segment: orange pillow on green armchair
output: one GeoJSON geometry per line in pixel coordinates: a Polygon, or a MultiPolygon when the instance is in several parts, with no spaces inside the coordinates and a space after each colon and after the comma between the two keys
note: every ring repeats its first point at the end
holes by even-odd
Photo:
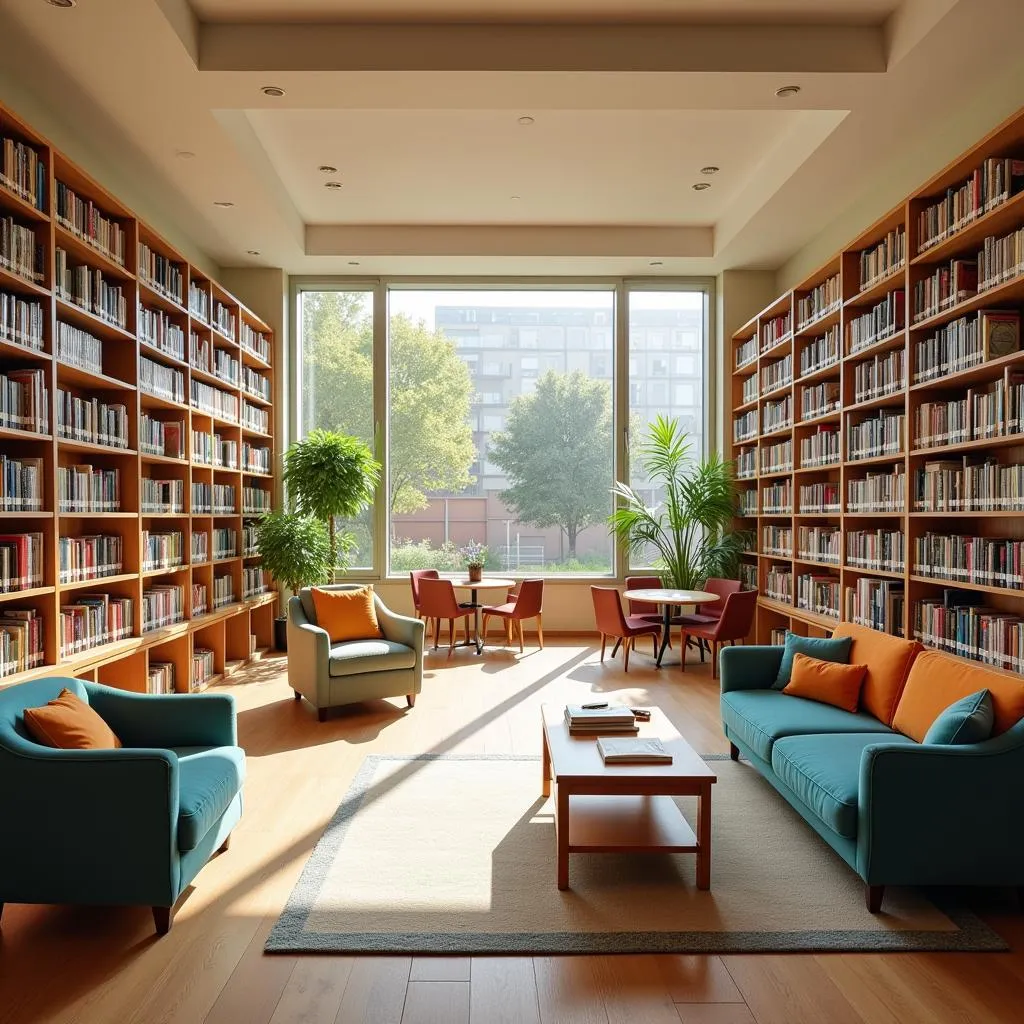
{"type": "Polygon", "coordinates": [[[332,643],[366,639],[378,639],[383,636],[377,618],[372,587],[367,586],[346,590],[328,590],[314,587],[311,592],[318,625],[327,631],[332,643]]]}
{"type": "Polygon", "coordinates": [[[852,640],[849,657],[849,662],[866,665],[866,673],[860,697],[860,708],[887,725],[891,725],[912,663],[923,647],[920,643],[893,636],[856,624],[844,622],[836,625],[832,638],[848,637],[852,640]]]}
{"type": "Polygon", "coordinates": [[[829,704],[856,713],[867,666],[860,664],[843,664],[816,659],[797,652],[794,658],[790,681],[781,692],[786,694],[829,704]]]}

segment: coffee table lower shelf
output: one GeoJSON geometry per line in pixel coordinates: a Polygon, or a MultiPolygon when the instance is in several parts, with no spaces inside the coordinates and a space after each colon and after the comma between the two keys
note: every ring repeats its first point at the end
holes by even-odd
{"type": "Polygon", "coordinates": [[[670,796],[618,796],[571,795],[568,819],[568,853],[652,852],[693,853],[698,851],[697,836],[670,796]]]}

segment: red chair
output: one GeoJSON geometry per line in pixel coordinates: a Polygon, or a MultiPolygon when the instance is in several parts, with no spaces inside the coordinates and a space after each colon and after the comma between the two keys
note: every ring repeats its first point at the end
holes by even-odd
{"type": "MultiPolygon", "coordinates": [[[[416,570],[410,572],[410,580],[415,612],[416,616],[421,619],[423,618],[420,608],[420,592],[419,585],[421,580],[426,579],[439,579],[439,574],[437,570],[428,569],[426,570],[416,570]]],[[[428,619],[427,630],[427,635],[430,636],[430,623],[428,619]]]]}
{"type": "Polygon", "coordinates": [[[653,655],[657,657],[658,641],[661,631],[661,626],[644,620],[632,615],[628,616],[623,614],[619,593],[616,588],[592,586],[591,589],[597,627],[601,634],[601,659],[603,663],[607,638],[613,637],[617,640],[613,655],[621,641],[624,657],[624,670],[628,671],[629,654],[636,637],[649,634],[652,638],[653,655]]]}
{"type": "Polygon", "coordinates": [[[692,637],[710,644],[712,659],[713,678],[717,678],[718,649],[720,645],[746,639],[750,632],[755,613],[758,594],[756,590],[734,592],[727,597],[720,617],[712,623],[704,624],[684,624],[681,628],[681,649],[683,653],[681,668],[685,672],[686,664],[685,656],[687,641],[692,637]]]}
{"type": "Polygon", "coordinates": [[[517,593],[509,592],[508,600],[505,604],[494,606],[483,606],[482,611],[483,616],[482,633],[486,638],[489,617],[493,616],[501,618],[505,623],[506,643],[511,645],[513,624],[517,627],[520,653],[523,653],[523,620],[536,617],[539,646],[543,650],[542,611],[544,580],[540,579],[527,579],[522,581],[517,593]]]}
{"type": "Polygon", "coordinates": [[[434,649],[438,649],[438,642],[440,635],[440,621],[444,619],[449,621],[449,658],[455,648],[455,623],[457,619],[463,619],[467,642],[470,638],[470,613],[457,600],[451,580],[421,577],[419,582],[420,611],[422,616],[434,622],[434,649]]]}
{"type": "MultiPolygon", "coordinates": [[[[663,614],[658,611],[658,606],[630,600],[627,604],[629,615],[662,626],[663,622],[663,614]]],[[[625,576],[625,589],[662,589],[665,585],[659,576],[650,575],[646,576],[625,576]]],[[[667,647],[671,648],[671,636],[667,647]]]]}
{"type": "MultiPolygon", "coordinates": [[[[688,625],[709,626],[717,622],[723,612],[727,598],[731,594],[739,592],[742,588],[740,581],[720,578],[707,578],[702,590],[719,595],[719,600],[698,606],[694,614],[681,616],[679,621],[684,627],[688,625]]],[[[698,640],[698,646],[703,664],[705,650],[703,641],[698,640]]]]}

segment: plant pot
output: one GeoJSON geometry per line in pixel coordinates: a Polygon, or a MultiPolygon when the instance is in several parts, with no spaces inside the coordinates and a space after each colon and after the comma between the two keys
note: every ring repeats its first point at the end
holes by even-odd
{"type": "Polygon", "coordinates": [[[287,617],[275,617],[273,621],[273,632],[274,648],[279,651],[287,651],[287,617]]]}
{"type": "Polygon", "coordinates": [[[467,566],[468,572],[468,577],[471,582],[478,582],[482,581],[483,571],[483,564],[471,564],[467,566]]]}

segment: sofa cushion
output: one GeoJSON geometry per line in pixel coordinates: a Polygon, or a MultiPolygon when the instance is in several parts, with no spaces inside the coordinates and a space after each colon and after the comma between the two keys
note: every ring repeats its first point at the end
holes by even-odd
{"type": "Polygon", "coordinates": [[[871,716],[861,713],[851,713],[826,704],[787,695],[772,689],[764,690],[742,690],[725,692],[721,698],[721,709],[723,721],[752,751],[769,762],[772,744],[781,737],[794,735],[848,733],[870,733],[886,739],[894,735],[892,730],[871,716]]]}
{"type": "Polygon", "coordinates": [[[852,639],[849,662],[867,665],[867,671],[861,693],[861,709],[890,726],[911,666],[917,654],[924,649],[920,643],[893,636],[856,624],[843,622],[837,625],[832,638],[848,637],[852,639]]]}
{"type": "Polygon", "coordinates": [[[857,836],[859,776],[861,757],[864,747],[879,742],[913,744],[907,737],[892,735],[883,737],[866,733],[854,734],[811,735],[784,737],[774,744],[771,755],[771,765],[776,774],[820,820],[839,835],[852,840],[857,836]]]}
{"type": "Polygon", "coordinates": [[[177,836],[179,851],[184,853],[196,848],[210,829],[216,824],[241,788],[245,778],[245,752],[235,745],[214,747],[183,747],[171,748],[179,760],[179,810],[177,836]]]}
{"type": "Polygon", "coordinates": [[[415,667],[415,651],[406,645],[384,639],[358,640],[332,646],[329,659],[329,675],[335,677],[354,675],[363,673],[410,669],[415,667]]]}
{"type": "Polygon", "coordinates": [[[312,598],[316,613],[316,623],[327,632],[332,643],[379,638],[383,636],[377,618],[372,586],[340,590],[312,588],[312,598]]]}
{"type": "Polygon", "coordinates": [[[808,637],[788,632],[785,639],[783,656],[778,675],[773,685],[774,689],[781,690],[790,682],[794,657],[798,653],[823,661],[842,663],[849,663],[851,640],[845,637],[837,639],[817,637],[808,637]]]}
{"type": "Polygon", "coordinates": [[[860,692],[867,666],[841,664],[813,658],[797,653],[794,658],[790,681],[784,689],[784,693],[828,704],[853,713],[858,710],[860,692]]]}
{"type": "Polygon", "coordinates": [[[945,709],[935,720],[927,731],[923,742],[927,744],[952,745],[962,745],[982,742],[991,736],[994,714],[991,698],[988,690],[981,690],[955,702],[945,709]]]}
{"type": "Polygon", "coordinates": [[[931,725],[950,704],[983,689],[989,690],[994,710],[993,736],[1001,735],[1024,716],[1024,681],[1019,677],[1007,675],[981,666],[976,666],[938,652],[926,651],[915,660],[893,721],[894,729],[922,743],[931,725]]]}
{"type": "Polygon", "coordinates": [[[44,706],[24,709],[23,714],[26,731],[39,744],[60,749],[116,749],[122,746],[121,741],[100,715],[84,700],[65,687],[57,697],[51,700],[44,706]]]}

